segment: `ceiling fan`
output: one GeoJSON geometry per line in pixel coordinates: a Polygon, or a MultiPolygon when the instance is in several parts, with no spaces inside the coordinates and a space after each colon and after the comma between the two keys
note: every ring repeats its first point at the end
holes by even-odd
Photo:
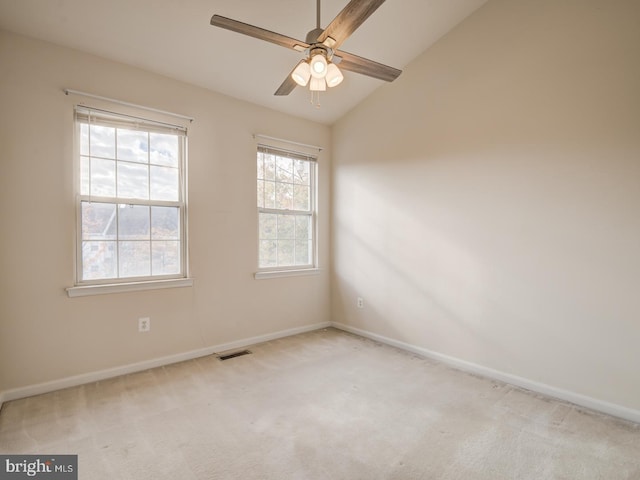
{"type": "Polygon", "coordinates": [[[317,17],[316,28],[309,31],[304,42],[290,37],[215,14],[211,19],[211,25],[223,28],[266,41],[304,53],[306,57],[300,61],[276,91],[275,95],[281,96],[290,94],[298,84],[304,87],[308,84],[312,92],[324,91],[327,87],[333,87],[342,82],[343,76],[340,69],[354,72],[390,82],[397,78],[402,72],[398,69],[339,50],[340,45],[386,0],[351,0],[324,30],[320,26],[320,0],[317,0],[317,17]]]}

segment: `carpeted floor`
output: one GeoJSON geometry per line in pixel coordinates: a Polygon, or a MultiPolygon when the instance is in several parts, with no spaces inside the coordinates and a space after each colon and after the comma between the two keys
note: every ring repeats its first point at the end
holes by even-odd
{"type": "Polygon", "coordinates": [[[331,328],[250,347],[254,354],[223,361],[212,356],[4,404],[0,416],[0,453],[79,454],[79,478],[83,480],[198,479],[442,479],[533,480],[556,479],[640,479],[640,426],[540,396],[506,385],[450,369],[444,365],[331,328]]]}

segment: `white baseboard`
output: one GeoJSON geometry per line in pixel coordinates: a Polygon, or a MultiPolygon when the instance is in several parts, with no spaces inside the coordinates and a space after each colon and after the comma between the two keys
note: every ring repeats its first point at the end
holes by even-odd
{"type": "Polygon", "coordinates": [[[520,387],[525,389],[572,403],[576,405],[640,424],[640,411],[587,396],[524,378],[436,352],[374,333],[337,322],[330,322],[333,327],[395,347],[425,357],[436,360],[460,370],[476,374],[520,387]]]}
{"type": "Polygon", "coordinates": [[[103,370],[64,378],[51,381],[4,391],[0,391],[0,409],[3,402],[19,399],[98,381],[180,362],[234,349],[241,348],[260,343],[320,329],[330,327],[331,322],[323,322],[257,336],[168,356],[153,359],[103,370]]]}
{"type": "Polygon", "coordinates": [[[337,322],[324,322],[252,337],[182,353],[70,377],[0,392],[0,410],[4,402],[41,394],[80,385],[193,359],[225,351],[244,347],[276,339],[325,328],[330,326],[444,363],[458,369],[507,383],[551,397],[567,401],[576,405],[637,423],[640,423],[640,411],[601,400],[496,370],[374,333],[337,322]]]}

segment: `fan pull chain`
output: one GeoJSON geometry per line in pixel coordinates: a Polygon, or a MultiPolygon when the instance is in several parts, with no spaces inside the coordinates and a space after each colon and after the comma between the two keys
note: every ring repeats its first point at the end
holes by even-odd
{"type": "Polygon", "coordinates": [[[310,93],[311,97],[310,98],[310,103],[319,109],[321,105],[320,102],[320,91],[315,91],[311,90],[310,93]],[[315,100],[314,102],[314,98],[315,96],[315,100]]]}

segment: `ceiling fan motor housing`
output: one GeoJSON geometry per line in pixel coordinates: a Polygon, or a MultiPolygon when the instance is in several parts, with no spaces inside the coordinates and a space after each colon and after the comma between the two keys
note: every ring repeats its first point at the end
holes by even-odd
{"type": "Polygon", "coordinates": [[[306,38],[306,43],[313,45],[313,44],[317,43],[320,36],[324,31],[324,29],[320,28],[315,28],[307,33],[306,38]]]}

